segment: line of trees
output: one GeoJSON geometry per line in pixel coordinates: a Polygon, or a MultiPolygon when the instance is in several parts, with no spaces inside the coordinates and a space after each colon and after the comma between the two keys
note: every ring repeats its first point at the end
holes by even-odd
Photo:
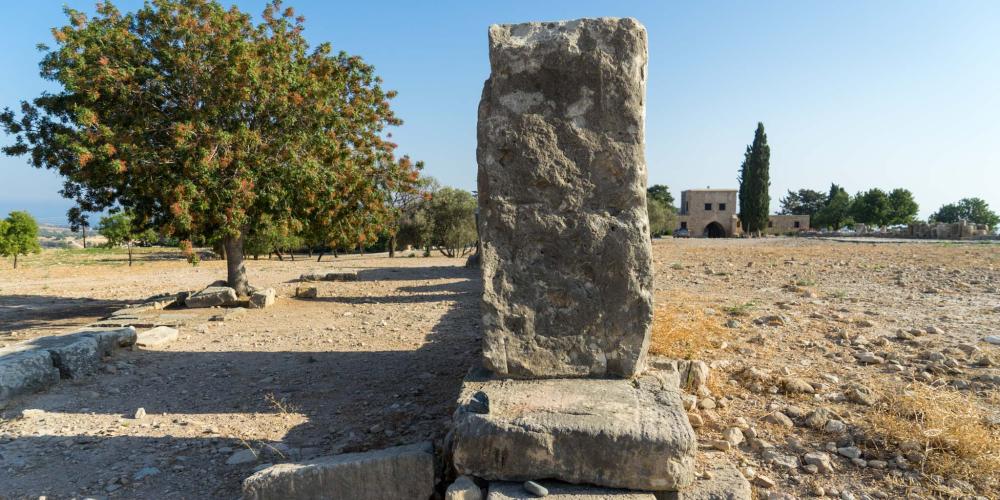
{"type": "MultiPolygon", "coordinates": [[[[793,215],[810,215],[812,227],[838,229],[858,223],[879,227],[908,224],[918,221],[919,206],[912,192],[903,188],[897,188],[887,192],[876,187],[850,196],[844,188],[834,183],[826,194],[810,189],[791,190],[780,200],[781,208],[778,214],[793,215]]],[[[945,205],[929,217],[929,222],[956,222],[963,220],[978,224],[985,224],[994,229],[1000,222],[1000,217],[992,211],[984,200],[977,198],[965,198],[956,203],[945,205]]]]}

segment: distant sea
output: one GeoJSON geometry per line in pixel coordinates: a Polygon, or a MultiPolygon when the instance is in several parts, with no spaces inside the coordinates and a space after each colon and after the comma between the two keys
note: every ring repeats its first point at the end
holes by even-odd
{"type": "MultiPolygon", "coordinates": [[[[18,200],[13,201],[5,199],[0,191],[0,218],[5,218],[9,212],[17,210],[29,212],[39,223],[50,225],[63,226],[68,226],[66,215],[67,210],[72,206],[72,202],[68,200],[60,198],[55,198],[47,201],[35,200],[24,201],[18,200]]],[[[100,216],[91,216],[93,225],[100,216]]]]}

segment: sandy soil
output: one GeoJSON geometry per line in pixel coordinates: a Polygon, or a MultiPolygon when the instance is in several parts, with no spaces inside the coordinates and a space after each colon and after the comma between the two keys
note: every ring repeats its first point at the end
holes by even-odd
{"type": "MultiPolygon", "coordinates": [[[[180,340],[160,349],[128,351],[109,361],[101,374],[79,381],[65,381],[45,393],[27,397],[0,412],[0,498],[108,496],[114,498],[237,498],[241,480],[263,464],[444,437],[462,375],[479,359],[478,272],[462,268],[460,259],[353,256],[317,263],[311,260],[248,262],[253,284],[277,288],[280,299],[273,308],[228,315],[224,320],[182,330],[180,340]],[[359,282],[320,283],[319,300],[290,299],[300,273],[360,268],[359,282]],[[250,449],[258,457],[232,465],[250,449]],[[138,407],[147,415],[134,419],[138,407]]],[[[998,348],[981,341],[1000,325],[1000,245],[849,243],[794,239],[759,240],[663,240],[655,242],[657,320],[653,350],[663,354],[704,359],[714,365],[710,398],[717,408],[697,410],[707,421],[697,432],[706,447],[735,425],[781,453],[800,457],[806,452],[853,445],[863,448],[866,458],[892,460],[898,450],[873,441],[870,423],[875,407],[856,405],[842,396],[853,383],[892,389],[914,383],[928,367],[927,353],[939,353],[959,364],[959,373],[936,371],[929,382],[944,388],[967,383],[960,393],[973,406],[997,413],[996,386],[977,377],[997,374],[996,366],[976,366],[977,357],[995,355],[998,348]],[[820,407],[835,411],[852,429],[837,436],[802,426],[801,415],[820,407]],[[791,394],[781,388],[780,376],[801,378],[814,386],[813,394],[791,394]],[[778,410],[793,416],[794,429],[764,423],[763,417],[778,410]],[[755,385],[740,376],[749,365],[776,377],[755,385]],[[871,350],[893,363],[860,364],[854,354],[871,350]],[[905,342],[896,340],[897,330],[936,330],[905,342]],[[778,323],[754,320],[777,315],[778,323]]],[[[6,343],[80,326],[152,295],[196,288],[223,276],[222,262],[205,262],[196,267],[153,255],[130,269],[120,264],[54,262],[0,272],[0,340],[6,343]]],[[[763,497],[780,492],[800,496],[847,493],[872,498],[958,494],[996,495],[997,469],[982,469],[980,478],[959,474],[960,484],[922,464],[874,470],[831,452],[836,471],[818,474],[777,465],[750,439],[727,451],[763,497]]]]}

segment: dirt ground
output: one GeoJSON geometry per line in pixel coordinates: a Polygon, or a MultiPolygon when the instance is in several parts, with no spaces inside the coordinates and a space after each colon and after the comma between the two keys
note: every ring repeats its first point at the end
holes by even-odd
{"type": "MultiPolygon", "coordinates": [[[[974,495],[996,498],[1000,458],[1000,376],[995,362],[998,348],[981,340],[997,333],[1000,317],[1000,244],[857,243],[796,239],[759,240],[659,240],[654,243],[656,319],[652,351],[660,354],[701,359],[712,364],[711,394],[701,396],[695,411],[706,421],[697,431],[704,447],[716,447],[728,429],[738,427],[748,438],[726,451],[764,497],[777,495],[887,498],[974,495]],[[958,397],[969,423],[969,436],[923,424],[932,420],[915,415],[910,438],[920,444],[917,454],[894,433],[885,403],[916,384],[958,397]],[[822,407],[847,424],[847,432],[832,433],[804,425],[805,415],[822,407]],[[816,473],[780,458],[827,451],[834,469],[816,473]],[[875,404],[859,404],[849,395],[859,385],[874,393],[875,404]],[[764,421],[774,411],[791,416],[792,428],[764,421]],[[788,378],[808,382],[812,392],[789,391],[788,378]],[[837,449],[859,447],[864,457],[854,463],[837,449]],[[877,355],[881,363],[859,363],[862,353],[877,355]],[[765,375],[747,378],[748,367],[765,375]],[[984,445],[969,450],[969,439],[984,445]]],[[[274,308],[247,311],[181,331],[181,339],[161,348],[126,351],[110,360],[99,375],[68,382],[0,409],[0,498],[75,497],[148,498],[238,498],[241,479],[265,464],[444,438],[461,378],[479,357],[478,271],[464,268],[460,259],[347,255],[339,258],[248,261],[252,283],[277,288],[279,299],[274,308]],[[360,269],[358,282],[321,282],[319,299],[290,299],[300,273],[360,269]]],[[[170,252],[144,251],[130,269],[120,253],[45,252],[16,271],[0,269],[0,346],[33,337],[69,331],[151,296],[198,288],[224,276],[224,263],[208,260],[193,268],[170,252]]]]}

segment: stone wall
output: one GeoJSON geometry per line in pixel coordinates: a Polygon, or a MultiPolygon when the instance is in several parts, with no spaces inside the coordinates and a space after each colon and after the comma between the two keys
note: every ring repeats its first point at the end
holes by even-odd
{"type": "Polygon", "coordinates": [[[809,230],[810,218],[808,215],[769,215],[769,224],[765,231],[765,234],[773,234],[778,235],[809,230]]]}

